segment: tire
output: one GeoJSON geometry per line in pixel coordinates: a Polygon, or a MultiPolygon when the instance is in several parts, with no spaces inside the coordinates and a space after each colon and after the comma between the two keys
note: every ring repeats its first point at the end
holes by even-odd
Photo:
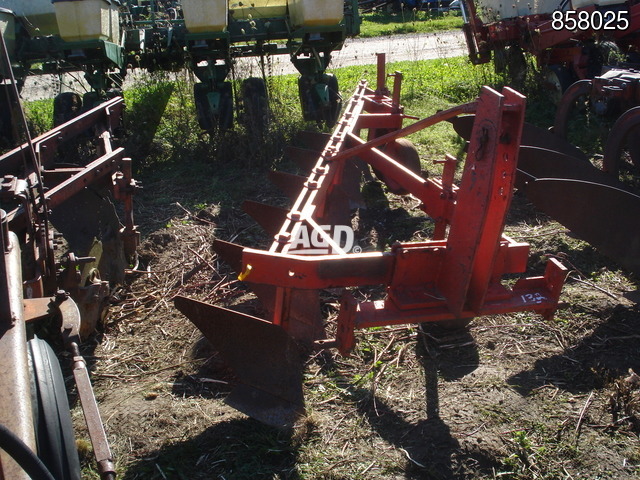
{"type": "Polygon", "coordinates": [[[324,121],[328,127],[332,127],[337,123],[342,107],[342,99],[339,92],[339,86],[337,77],[332,74],[324,74],[323,79],[327,85],[329,90],[329,108],[325,110],[324,121]]]}
{"type": "Polygon", "coordinates": [[[621,115],[616,121],[610,131],[605,145],[603,161],[603,168],[605,172],[617,178],[624,183],[636,189],[640,183],[640,107],[634,107],[621,115]]]}
{"type": "MultiPolygon", "coordinates": [[[[53,122],[55,127],[63,124],[71,120],[86,111],[87,107],[91,102],[90,97],[92,93],[85,94],[83,98],[78,94],[74,92],[64,92],[57,95],[54,100],[53,122]]],[[[58,151],[59,153],[57,162],[61,162],[72,165],[84,164],[84,150],[83,146],[87,143],[88,132],[70,139],[59,146],[58,151]]]]}
{"type": "Polygon", "coordinates": [[[220,112],[217,118],[217,124],[221,130],[229,130],[233,125],[234,114],[233,91],[231,82],[224,82],[220,90],[221,95],[220,112]]]}
{"type": "Polygon", "coordinates": [[[84,94],[83,99],[83,106],[82,111],[85,112],[90,110],[94,108],[104,101],[97,92],[89,92],[84,94]]]}
{"type": "Polygon", "coordinates": [[[268,125],[270,118],[267,94],[267,88],[264,79],[252,77],[243,81],[242,86],[242,98],[244,109],[244,115],[243,120],[246,127],[250,132],[262,133],[268,125]]]}
{"type": "Polygon", "coordinates": [[[56,480],[81,480],[80,464],[76,447],[68,400],[63,378],[58,359],[49,345],[38,337],[28,341],[28,352],[32,374],[32,394],[34,401],[34,414],[38,452],[38,456],[47,467],[56,480]]]}
{"type": "Polygon", "coordinates": [[[202,130],[209,131],[213,129],[214,125],[214,121],[208,101],[207,96],[209,89],[207,84],[203,83],[196,83],[194,86],[194,100],[196,108],[198,122],[202,130]]]}
{"type": "MultiPolygon", "coordinates": [[[[518,90],[524,89],[527,75],[528,66],[523,50],[517,45],[510,45],[506,52],[509,77],[512,86],[518,90]]],[[[564,88],[566,89],[571,83],[570,83],[564,88]]]]}
{"type": "Polygon", "coordinates": [[[54,126],[58,126],[63,124],[79,115],[83,111],[82,108],[83,103],[80,95],[74,92],[64,92],[57,95],[54,100],[53,108],[54,126]]]}
{"type": "Polygon", "coordinates": [[[212,91],[208,83],[196,83],[194,86],[194,100],[197,112],[197,116],[200,127],[206,131],[212,131],[217,127],[225,131],[233,126],[233,101],[232,86],[230,82],[224,82],[218,92],[220,96],[218,112],[213,112],[209,103],[208,94],[212,91]]]}
{"type": "Polygon", "coordinates": [[[298,85],[299,93],[304,121],[314,121],[325,124],[331,128],[337,123],[342,107],[342,99],[339,92],[339,87],[337,77],[332,74],[323,74],[321,82],[316,82],[315,77],[305,76],[301,76],[298,80],[298,85]],[[324,104],[316,90],[316,86],[323,84],[327,86],[328,92],[328,104],[324,104]]]}
{"type": "Polygon", "coordinates": [[[593,78],[602,74],[603,66],[614,67],[618,66],[623,57],[620,49],[614,42],[608,41],[601,41],[589,49],[589,57],[587,71],[587,78],[593,78]]]}
{"type": "Polygon", "coordinates": [[[505,46],[494,49],[493,53],[494,69],[495,73],[500,75],[504,74],[507,70],[508,66],[507,54],[505,46]]]}

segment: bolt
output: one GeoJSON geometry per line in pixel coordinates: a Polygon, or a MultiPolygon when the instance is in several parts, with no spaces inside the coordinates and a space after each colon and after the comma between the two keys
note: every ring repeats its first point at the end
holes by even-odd
{"type": "Polygon", "coordinates": [[[56,302],[61,303],[69,298],[69,294],[64,290],[60,289],[58,290],[57,290],[55,294],[55,298],[56,302]]]}

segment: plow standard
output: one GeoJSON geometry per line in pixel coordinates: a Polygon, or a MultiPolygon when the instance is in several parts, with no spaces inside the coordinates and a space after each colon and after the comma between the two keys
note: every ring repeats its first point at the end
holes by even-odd
{"type": "MultiPolygon", "coordinates": [[[[500,93],[485,87],[476,101],[443,111],[402,128],[403,121],[408,118],[399,103],[401,75],[396,72],[393,93],[385,85],[384,58],[379,61],[377,89],[370,89],[364,80],[358,86],[333,134],[320,138],[326,142],[319,153],[295,149],[300,166],[309,170],[308,178],[277,174],[273,178],[291,196],[293,205],[289,211],[252,203],[245,207],[274,238],[269,250],[257,250],[217,240],[213,248],[239,273],[239,278],[256,293],[268,315],[266,320],[180,296],[175,298],[175,306],[196,324],[238,376],[238,384],[226,400],[233,407],[270,425],[290,426],[305,412],[302,387],[304,356],[316,349],[336,348],[346,356],[354,347],[356,329],[437,321],[464,324],[476,316],[530,310],[549,318],[555,311],[567,271],[560,263],[550,258],[543,276],[521,278],[510,287],[501,279],[508,274],[522,274],[526,269],[529,247],[502,234],[513,189],[524,122],[525,98],[507,87],[500,93]],[[435,222],[431,241],[416,243],[396,243],[386,252],[348,253],[326,229],[326,225],[350,225],[350,210],[360,202],[359,185],[361,171],[370,166],[390,188],[419,198],[422,210],[435,222]],[[460,185],[453,184],[457,161],[453,156],[446,156],[441,179],[423,178],[416,167],[417,152],[404,137],[444,121],[475,113],[460,185]],[[321,311],[320,290],[343,288],[337,323],[330,335],[321,311]],[[310,230],[330,247],[331,255],[310,255],[295,251],[300,229],[310,230]],[[358,302],[348,288],[381,284],[387,292],[383,300],[358,302]]],[[[571,148],[560,140],[558,148],[571,148]]]]}

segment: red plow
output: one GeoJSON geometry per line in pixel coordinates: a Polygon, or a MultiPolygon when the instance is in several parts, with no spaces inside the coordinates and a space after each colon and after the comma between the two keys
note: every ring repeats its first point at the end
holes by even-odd
{"type": "Polygon", "coordinates": [[[403,127],[403,120],[408,119],[399,103],[401,75],[396,72],[393,93],[386,88],[383,58],[379,64],[377,88],[373,90],[364,81],[359,84],[334,132],[321,138],[325,144],[319,153],[293,148],[299,164],[310,171],[307,178],[275,173],[274,179],[292,198],[293,205],[289,211],[249,202],[245,207],[274,238],[269,250],[257,250],[217,240],[213,248],[239,273],[239,279],[254,291],[267,312],[266,320],[180,296],[175,298],[176,307],[195,323],[236,374],[239,382],[226,401],[235,408],[270,425],[290,426],[305,412],[302,388],[304,358],[313,350],[335,348],[345,356],[355,347],[355,331],[364,328],[431,322],[463,324],[478,316],[530,310],[549,318],[554,314],[567,271],[555,259],[549,259],[543,276],[520,278],[510,287],[502,280],[505,275],[525,273],[530,247],[502,234],[512,195],[524,123],[525,97],[507,87],[499,93],[485,86],[476,101],[448,109],[403,127]],[[410,194],[421,201],[421,209],[435,222],[431,240],[415,243],[395,243],[389,251],[357,253],[347,251],[331,226],[350,226],[350,209],[360,201],[359,180],[362,169],[369,167],[394,191],[410,194]],[[404,137],[464,114],[475,114],[460,183],[454,183],[457,160],[449,154],[443,161],[442,178],[423,178],[416,167],[417,154],[404,137]],[[336,328],[327,328],[321,313],[320,290],[343,288],[336,328]],[[382,300],[358,302],[349,289],[354,287],[383,285],[387,293],[382,300]],[[297,247],[304,230],[328,247],[324,254],[310,254],[297,247]]]}

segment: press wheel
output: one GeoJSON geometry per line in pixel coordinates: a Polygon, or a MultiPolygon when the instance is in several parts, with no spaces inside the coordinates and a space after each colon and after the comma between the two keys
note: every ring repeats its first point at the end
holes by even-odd
{"type": "Polygon", "coordinates": [[[56,480],[81,480],[80,464],[78,455],[64,380],[57,357],[47,342],[38,338],[34,338],[28,342],[28,352],[32,374],[32,384],[33,396],[37,400],[34,404],[34,416],[37,439],[38,456],[47,467],[56,480]]]}

